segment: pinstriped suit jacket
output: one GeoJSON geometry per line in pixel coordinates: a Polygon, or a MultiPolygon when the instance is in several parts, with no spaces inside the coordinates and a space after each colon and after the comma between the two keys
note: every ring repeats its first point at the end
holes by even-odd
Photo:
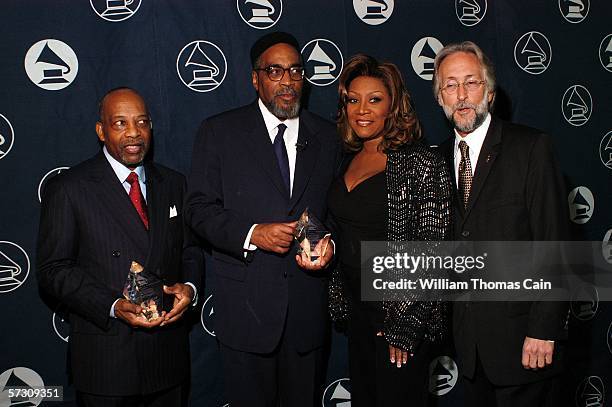
{"type": "Polygon", "coordinates": [[[131,262],[137,261],[160,276],[167,285],[190,280],[198,287],[202,277],[203,260],[201,250],[193,244],[183,221],[182,213],[185,178],[178,173],[153,163],[145,164],[147,183],[147,202],[150,228],[147,232],[129,198],[103,154],[99,153],[92,158],[53,178],[45,188],[42,203],[37,256],[37,274],[40,287],[64,303],[70,310],[70,334],[69,347],[71,372],[77,390],[88,393],[119,396],[139,393],[146,394],[179,384],[189,377],[189,347],[187,326],[182,321],[162,328],[148,329],[133,329],[119,319],[110,318],[109,313],[113,303],[121,294],[131,262]],[[176,206],[177,216],[169,217],[171,206],[176,206]]]}

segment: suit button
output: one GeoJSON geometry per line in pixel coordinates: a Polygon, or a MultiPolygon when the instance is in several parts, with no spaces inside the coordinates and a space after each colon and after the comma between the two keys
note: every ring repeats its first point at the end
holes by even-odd
{"type": "Polygon", "coordinates": [[[287,278],[287,272],[285,272],[287,271],[283,272],[283,277],[286,278],[287,278]]]}
{"type": "Polygon", "coordinates": [[[116,250],[112,252],[112,256],[115,257],[119,257],[121,256],[121,252],[118,250],[116,250]]]}
{"type": "Polygon", "coordinates": [[[295,213],[295,211],[294,210],[290,210],[289,215],[289,216],[293,216],[295,213]]]}
{"type": "Polygon", "coordinates": [[[470,236],[470,232],[465,230],[461,232],[461,236],[466,238],[470,236]]]}

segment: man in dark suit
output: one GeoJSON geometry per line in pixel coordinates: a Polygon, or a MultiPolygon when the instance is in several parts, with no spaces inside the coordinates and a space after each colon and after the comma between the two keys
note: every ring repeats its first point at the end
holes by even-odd
{"type": "Polygon", "coordinates": [[[191,175],[188,180],[187,220],[191,227],[212,246],[212,285],[216,318],[215,330],[221,347],[228,401],[234,407],[276,406],[279,400],[283,406],[312,406],[319,403],[325,363],[322,348],[327,332],[327,272],[320,269],[331,260],[331,249],[320,264],[302,269],[297,265],[292,235],[296,225],[295,221],[306,208],[320,219],[326,216],[326,194],[332,180],[337,150],[335,127],[330,123],[300,108],[304,72],[296,39],[287,33],[271,33],[259,39],[251,49],[252,83],[259,97],[254,103],[205,120],[201,125],[194,147],[191,175]]]}
{"type": "MultiPolygon", "coordinates": [[[[437,100],[454,128],[454,135],[441,146],[455,179],[454,214],[454,239],[458,241],[556,241],[567,239],[567,218],[563,180],[554,156],[549,137],[538,130],[500,120],[489,113],[495,94],[495,79],[493,67],[480,48],[472,42],[446,45],[437,55],[435,62],[434,91],[437,100]]],[[[555,406],[556,378],[561,370],[562,342],[566,336],[564,328],[567,315],[567,305],[557,302],[535,301],[511,302],[456,302],[453,311],[454,338],[466,391],[466,406],[555,406]]]]}
{"type": "Polygon", "coordinates": [[[184,402],[189,375],[189,352],[188,327],[180,318],[194,300],[202,273],[203,261],[201,249],[191,243],[181,215],[185,186],[184,176],[163,166],[145,160],[151,140],[151,121],[144,101],[138,93],[128,88],[119,88],[106,93],[100,104],[100,118],[95,129],[105,148],[97,155],[52,179],[45,188],[42,204],[37,256],[39,285],[42,289],[55,297],[69,308],[71,329],[69,344],[70,366],[80,406],[182,406],[184,402]],[[172,309],[160,318],[149,322],[141,316],[141,307],[122,298],[122,292],[132,261],[140,263],[146,271],[162,279],[172,309]]]}

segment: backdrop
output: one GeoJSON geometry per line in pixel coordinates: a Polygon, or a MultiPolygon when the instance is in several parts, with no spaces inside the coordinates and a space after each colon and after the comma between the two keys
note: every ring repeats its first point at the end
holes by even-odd
{"type": "MultiPolygon", "coordinates": [[[[0,302],[3,332],[0,341],[0,406],[10,405],[4,385],[62,385],[69,406],[75,395],[65,375],[69,319],[61,307],[40,300],[33,269],[39,212],[39,195],[47,179],[94,154],[99,148],[94,130],[97,100],[110,88],[127,85],[140,91],[147,101],[154,122],[155,160],[184,172],[188,171],[193,140],[199,123],[205,117],[254,101],[248,56],[250,45],[262,34],[275,30],[291,31],[301,43],[309,86],[307,107],[330,120],[335,118],[337,79],[345,60],[356,52],[365,52],[397,64],[402,69],[430,144],[438,144],[451,133],[430,89],[434,55],[446,43],[470,39],[481,45],[496,65],[499,85],[498,112],[503,117],[545,130],[552,135],[567,182],[568,201],[576,239],[590,239],[609,245],[612,228],[611,194],[612,154],[612,27],[612,2],[600,0],[307,0],[3,0],[0,7],[0,302]]],[[[586,287],[593,301],[571,303],[568,406],[603,406],[612,384],[612,310],[599,299],[596,288],[586,287]]],[[[222,407],[224,403],[214,328],[214,297],[207,291],[201,293],[203,307],[192,315],[192,405],[222,407]]],[[[350,399],[344,336],[334,333],[331,341],[327,388],[321,405],[348,407],[350,399]]],[[[457,406],[461,397],[453,351],[445,346],[431,365],[431,397],[441,406],[457,406]]],[[[32,397],[30,405],[38,405],[40,400],[32,397]]]]}

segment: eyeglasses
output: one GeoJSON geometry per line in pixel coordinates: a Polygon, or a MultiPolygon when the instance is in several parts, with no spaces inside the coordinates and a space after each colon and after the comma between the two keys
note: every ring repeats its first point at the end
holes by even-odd
{"type": "Polygon", "coordinates": [[[462,85],[467,92],[473,92],[479,89],[482,84],[486,83],[486,80],[469,79],[462,83],[452,80],[448,82],[440,88],[440,91],[444,91],[450,95],[454,94],[458,91],[458,87],[462,85]]]}
{"type": "MultiPolygon", "coordinates": [[[[124,119],[119,119],[110,123],[110,127],[117,131],[121,131],[125,130],[128,126],[128,120],[124,119]]],[[[141,118],[136,120],[135,121],[135,126],[140,129],[152,129],[152,123],[151,119],[147,118],[141,118]]]]}
{"type": "Polygon", "coordinates": [[[284,68],[280,66],[273,65],[265,68],[257,68],[253,70],[258,71],[266,71],[268,78],[272,81],[281,81],[287,71],[289,72],[289,76],[291,80],[295,81],[299,81],[303,79],[304,75],[304,68],[301,66],[292,66],[288,68],[284,68]]]}

